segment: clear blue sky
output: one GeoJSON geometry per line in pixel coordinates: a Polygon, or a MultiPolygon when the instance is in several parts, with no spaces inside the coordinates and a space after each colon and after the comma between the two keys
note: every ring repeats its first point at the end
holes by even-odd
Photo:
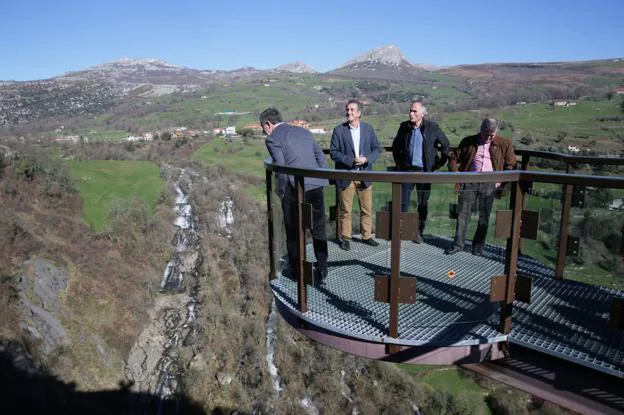
{"type": "Polygon", "coordinates": [[[443,0],[328,1],[322,0],[259,1],[235,0],[79,0],[2,0],[0,11],[0,80],[23,80],[42,79],[126,57],[163,59],[170,63],[197,69],[233,69],[245,66],[267,69],[300,60],[321,71],[333,69],[374,47],[390,44],[398,46],[410,62],[443,65],[492,62],[533,62],[595,59],[624,57],[624,0],[527,0],[523,1],[443,0]]]}

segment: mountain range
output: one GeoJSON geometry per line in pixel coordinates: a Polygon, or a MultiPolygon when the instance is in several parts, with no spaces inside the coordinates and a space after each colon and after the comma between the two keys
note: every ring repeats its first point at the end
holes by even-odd
{"type": "MultiPolygon", "coordinates": [[[[22,124],[30,120],[54,117],[92,115],[115,106],[128,99],[156,97],[173,93],[189,93],[218,85],[249,82],[265,82],[294,75],[317,77],[315,82],[323,88],[324,82],[333,79],[369,79],[376,84],[345,93],[357,95],[372,87],[377,95],[392,87],[377,81],[394,82],[394,89],[401,90],[406,88],[396,83],[409,82],[412,88],[418,87],[417,95],[426,96],[426,91],[437,88],[450,88],[457,92],[449,96],[464,97],[495,97],[516,89],[520,101],[587,95],[589,89],[596,90],[614,84],[624,84],[624,59],[581,62],[482,64],[445,67],[410,63],[397,46],[386,44],[347,61],[344,65],[324,73],[319,73],[304,62],[285,64],[274,69],[264,70],[248,67],[232,70],[195,69],[174,65],[158,59],[138,59],[126,58],[43,80],[15,82],[9,81],[0,82],[0,125],[22,124]]],[[[394,92],[379,102],[402,102],[410,99],[414,91],[394,92]]],[[[502,101],[509,101],[516,98],[506,98],[502,101]]],[[[449,104],[457,99],[448,99],[449,104]]]]}

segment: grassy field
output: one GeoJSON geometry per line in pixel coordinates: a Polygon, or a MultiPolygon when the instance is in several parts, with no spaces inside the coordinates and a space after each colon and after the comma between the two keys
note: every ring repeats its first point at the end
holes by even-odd
{"type": "Polygon", "coordinates": [[[115,201],[137,197],[143,200],[151,213],[157,201],[165,187],[165,181],[161,178],[158,166],[152,163],[143,161],[117,161],[99,160],[82,162],[70,161],[71,173],[77,184],[84,203],[83,208],[84,220],[97,232],[104,230],[108,224],[110,210],[115,201]]]}
{"type": "Polygon", "coordinates": [[[458,144],[461,138],[477,132],[482,118],[490,115],[512,126],[502,130],[502,135],[518,140],[523,137],[531,137],[536,145],[557,145],[556,140],[561,140],[558,144],[563,146],[572,145],[603,152],[620,152],[623,146],[621,140],[624,136],[624,122],[621,118],[623,114],[619,107],[621,100],[577,100],[575,106],[563,107],[554,107],[548,104],[532,104],[508,106],[500,109],[486,109],[443,114],[439,122],[452,144],[458,144]]]}
{"type": "Polygon", "coordinates": [[[264,178],[265,173],[263,162],[269,155],[263,140],[257,139],[245,141],[241,138],[235,138],[231,140],[226,140],[222,138],[216,138],[203,146],[191,156],[192,160],[199,161],[208,165],[220,165],[234,173],[249,175],[264,178]]]}
{"type": "Polygon", "coordinates": [[[465,399],[473,403],[474,413],[490,414],[491,412],[485,401],[487,395],[489,390],[476,382],[474,376],[467,372],[455,366],[423,365],[399,364],[400,368],[408,373],[418,381],[426,384],[430,386],[435,390],[439,390],[455,396],[461,396],[465,399]]]}

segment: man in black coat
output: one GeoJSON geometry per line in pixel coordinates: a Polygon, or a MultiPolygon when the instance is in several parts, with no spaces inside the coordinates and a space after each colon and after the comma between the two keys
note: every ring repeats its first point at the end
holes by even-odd
{"type": "MultiPolygon", "coordinates": [[[[428,110],[421,100],[411,102],[409,114],[410,120],[401,123],[392,146],[394,160],[398,171],[431,172],[437,170],[445,164],[448,158],[449,150],[449,141],[436,122],[425,119],[428,110]]],[[[428,213],[428,201],[431,189],[431,183],[420,183],[418,184],[402,184],[402,190],[401,211],[407,213],[412,190],[416,185],[419,220],[419,232],[415,240],[416,243],[423,243],[422,237],[428,213]]]]}
{"type": "MultiPolygon", "coordinates": [[[[311,133],[306,129],[284,123],[280,112],[274,108],[269,108],[261,113],[259,121],[266,136],[266,146],[275,164],[310,169],[327,168],[327,162],[321,149],[311,133]]],[[[316,269],[322,281],[327,275],[328,246],[325,230],[326,220],[324,203],[323,186],[330,184],[325,179],[305,177],[304,180],[305,202],[312,205],[313,224],[312,231],[314,253],[317,261],[316,269]]],[[[290,267],[285,273],[292,277],[298,277],[299,263],[298,246],[297,207],[293,175],[278,174],[278,194],[281,199],[287,242],[287,250],[290,267]]]]}

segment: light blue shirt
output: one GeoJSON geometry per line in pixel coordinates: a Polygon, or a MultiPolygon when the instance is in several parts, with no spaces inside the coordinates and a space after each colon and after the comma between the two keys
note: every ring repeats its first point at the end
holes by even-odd
{"type": "Polygon", "coordinates": [[[411,143],[412,141],[412,157],[411,162],[412,166],[423,167],[422,152],[423,137],[421,132],[419,128],[412,128],[411,143]]]}

